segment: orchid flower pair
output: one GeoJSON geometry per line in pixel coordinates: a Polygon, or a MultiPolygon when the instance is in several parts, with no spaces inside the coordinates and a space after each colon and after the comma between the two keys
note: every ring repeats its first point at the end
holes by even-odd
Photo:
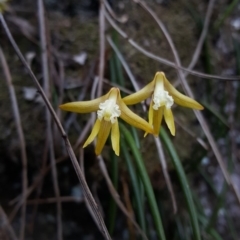
{"type": "Polygon", "coordinates": [[[87,101],[71,102],[58,106],[63,110],[72,112],[83,113],[97,112],[97,118],[90,135],[82,147],[89,145],[97,136],[97,140],[95,150],[96,155],[100,155],[111,130],[111,137],[112,147],[116,155],[119,155],[120,146],[119,146],[120,136],[118,122],[118,117],[122,118],[124,121],[133,126],[141,129],[145,131],[145,135],[150,134],[158,136],[163,116],[172,135],[175,135],[175,127],[174,120],[171,108],[174,102],[182,106],[194,109],[202,110],[204,107],[194,100],[184,95],[174,88],[167,79],[163,72],[157,72],[153,80],[139,91],[124,98],[121,98],[120,91],[118,88],[111,88],[109,92],[103,96],[93,100],[87,101]],[[143,119],[130,110],[126,105],[133,105],[141,102],[151,96],[151,101],[148,116],[148,122],[143,119]]]}

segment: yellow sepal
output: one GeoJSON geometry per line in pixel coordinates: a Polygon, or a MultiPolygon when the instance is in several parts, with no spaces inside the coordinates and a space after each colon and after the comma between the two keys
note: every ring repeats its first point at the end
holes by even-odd
{"type": "Polygon", "coordinates": [[[97,119],[93,127],[92,131],[90,135],[84,144],[83,147],[84,148],[92,142],[97,135],[99,131],[101,124],[101,123],[99,119],[97,119]]]}
{"type": "Polygon", "coordinates": [[[116,120],[116,122],[112,124],[111,135],[111,137],[112,147],[116,155],[119,156],[119,150],[120,152],[119,147],[120,136],[119,129],[118,120],[116,120]]]}
{"type": "Polygon", "coordinates": [[[158,136],[160,129],[163,116],[164,107],[160,107],[158,110],[154,110],[153,108],[152,112],[153,110],[153,121],[154,135],[157,136],[158,136]]]}
{"type": "Polygon", "coordinates": [[[141,102],[149,97],[152,93],[154,89],[154,83],[155,85],[154,81],[152,81],[143,88],[135,93],[131,94],[132,95],[127,96],[122,99],[126,105],[131,105],[141,102]]]}
{"type": "Polygon", "coordinates": [[[175,136],[175,128],[174,119],[171,109],[169,109],[165,107],[164,108],[164,118],[167,125],[172,135],[175,136]]]}
{"type": "Polygon", "coordinates": [[[105,121],[104,119],[99,123],[101,124],[100,127],[99,132],[97,137],[97,141],[96,145],[95,150],[96,155],[100,155],[105,144],[110,132],[112,125],[110,121],[105,121]]]}
{"type": "Polygon", "coordinates": [[[120,109],[121,109],[121,113],[120,118],[121,118],[129,124],[133,126],[141,129],[148,133],[153,133],[153,129],[151,125],[146,121],[142,118],[137,115],[128,108],[121,98],[120,98],[118,102],[120,109]]]}
{"type": "Polygon", "coordinates": [[[107,98],[109,94],[109,93],[105,95],[96,99],[88,101],[80,101],[72,102],[60,105],[59,108],[63,110],[72,112],[81,113],[87,113],[94,112],[98,110],[99,106],[100,103],[105,101],[107,98]]]}
{"type": "Polygon", "coordinates": [[[168,81],[163,72],[159,72],[157,76],[159,79],[159,77],[163,78],[164,82],[164,86],[165,88],[173,98],[175,103],[181,106],[190,108],[199,110],[203,110],[204,108],[203,106],[193,99],[181,93],[168,81]]]}

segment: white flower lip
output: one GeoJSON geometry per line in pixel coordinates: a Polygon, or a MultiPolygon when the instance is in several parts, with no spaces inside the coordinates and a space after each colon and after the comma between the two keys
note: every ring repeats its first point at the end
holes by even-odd
{"type": "Polygon", "coordinates": [[[105,121],[111,121],[112,124],[116,122],[116,118],[120,116],[121,115],[121,111],[115,101],[111,99],[108,99],[104,102],[99,104],[99,109],[101,109],[97,111],[98,119],[101,121],[103,117],[105,121]]]}
{"type": "Polygon", "coordinates": [[[158,108],[165,105],[166,107],[166,108],[170,109],[174,102],[173,97],[169,95],[168,91],[165,91],[164,88],[163,84],[157,84],[157,85],[154,92],[153,97],[153,108],[154,110],[158,110],[158,108]]]}

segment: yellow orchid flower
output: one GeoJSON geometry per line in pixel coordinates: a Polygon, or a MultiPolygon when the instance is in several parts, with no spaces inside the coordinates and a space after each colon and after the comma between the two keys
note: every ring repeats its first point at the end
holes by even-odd
{"type": "Polygon", "coordinates": [[[174,102],[181,106],[199,110],[203,110],[203,106],[196,101],[186,96],[181,93],[168,81],[163,72],[157,72],[153,80],[147,85],[139,91],[124,98],[123,99],[126,105],[130,105],[138,103],[146,99],[151,96],[152,97],[150,105],[148,114],[149,122],[153,127],[154,131],[154,135],[158,135],[159,133],[162,117],[164,116],[165,121],[172,135],[175,136],[175,128],[174,119],[171,108],[174,102]]]}
{"type": "Polygon", "coordinates": [[[72,102],[64,104],[59,106],[62,110],[79,113],[84,113],[97,112],[97,119],[93,127],[92,131],[90,135],[82,147],[85,147],[91,143],[97,135],[97,141],[95,151],[96,155],[99,155],[101,152],[111,130],[111,137],[112,147],[115,153],[115,154],[119,156],[119,146],[120,136],[118,122],[118,117],[122,118],[126,122],[133,126],[141,129],[149,133],[153,133],[153,129],[151,125],[146,121],[131,111],[126,105],[123,101],[120,94],[120,90],[117,88],[111,88],[109,92],[105,95],[96,99],[88,101],[84,101],[72,102]]]}

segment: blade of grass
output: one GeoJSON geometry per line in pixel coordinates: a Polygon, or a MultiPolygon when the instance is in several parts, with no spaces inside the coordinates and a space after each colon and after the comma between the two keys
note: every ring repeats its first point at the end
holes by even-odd
{"type": "Polygon", "coordinates": [[[228,211],[225,212],[227,224],[229,228],[230,232],[229,230],[231,236],[233,240],[238,240],[239,238],[239,234],[237,232],[235,227],[234,226],[233,220],[229,215],[228,211]]]}
{"type": "Polygon", "coordinates": [[[131,132],[134,138],[137,148],[141,149],[140,148],[140,143],[136,128],[135,128],[131,126],[131,132]]]}
{"type": "Polygon", "coordinates": [[[176,229],[176,230],[174,234],[174,239],[184,240],[183,234],[184,236],[184,230],[182,224],[182,222],[179,218],[179,216],[175,216],[174,221],[175,219],[176,229]]]}
{"type": "Polygon", "coordinates": [[[236,60],[236,70],[237,74],[240,74],[240,45],[238,40],[234,37],[233,38],[233,43],[234,49],[236,60]]]}
{"type": "Polygon", "coordinates": [[[114,60],[114,53],[112,53],[112,54],[109,61],[110,72],[110,76],[111,82],[116,84],[117,82],[115,71],[114,60]]]}
{"type": "Polygon", "coordinates": [[[192,226],[193,233],[194,239],[199,240],[201,239],[197,215],[191,192],[184,170],[182,164],[174,147],[168,135],[164,129],[165,128],[162,128],[160,134],[161,138],[165,144],[168,150],[175,168],[181,184],[182,190],[183,190],[188,209],[192,226]]]}
{"type": "Polygon", "coordinates": [[[132,136],[131,135],[129,130],[122,124],[120,124],[120,128],[125,138],[126,142],[130,148],[134,157],[135,161],[138,171],[139,174],[143,183],[152,215],[154,223],[155,223],[156,231],[159,238],[159,239],[164,240],[166,239],[162,222],[159,212],[158,206],[157,205],[156,200],[150,180],[143,162],[143,160],[138,148],[137,147],[132,136]]]}
{"type": "Polygon", "coordinates": [[[118,193],[115,189],[110,178],[108,173],[107,168],[103,159],[101,155],[100,155],[97,157],[99,166],[104,178],[105,178],[109,191],[114,199],[116,203],[120,209],[125,215],[132,223],[134,225],[141,235],[145,240],[147,239],[146,235],[142,230],[132,215],[125,206],[122,202],[118,193]]]}
{"type": "Polygon", "coordinates": [[[216,222],[218,217],[219,211],[223,206],[224,205],[225,197],[227,191],[227,187],[226,182],[224,184],[221,192],[218,196],[218,198],[215,204],[215,206],[212,213],[211,217],[209,219],[206,229],[208,231],[214,226],[216,222]]]}
{"type": "Polygon", "coordinates": [[[218,194],[216,189],[212,181],[212,180],[208,174],[199,166],[198,169],[198,171],[202,176],[206,183],[212,191],[215,196],[219,195],[218,194]]]}
{"type": "MultiPolygon", "coordinates": [[[[110,200],[109,206],[108,223],[109,226],[108,227],[110,235],[114,234],[113,233],[116,221],[116,215],[117,207],[116,203],[112,197],[110,200]]],[[[118,179],[118,160],[115,154],[111,151],[111,157],[110,155],[111,163],[111,176],[113,185],[117,191],[118,179]]]]}
{"type": "MultiPolygon", "coordinates": [[[[210,228],[207,232],[202,231],[202,235],[203,235],[205,239],[214,240],[223,240],[219,234],[214,228],[210,228]]],[[[208,217],[207,217],[203,214],[198,214],[198,218],[200,223],[204,226],[206,226],[206,225],[208,221],[208,217]]]]}
{"type": "Polygon", "coordinates": [[[225,20],[231,13],[235,8],[236,6],[239,2],[239,0],[234,0],[230,3],[232,4],[227,5],[227,6],[224,12],[220,18],[219,21],[218,19],[214,25],[214,32],[218,31],[218,30],[221,26],[225,20]]]}
{"type": "Polygon", "coordinates": [[[130,175],[132,187],[135,197],[137,213],[140,225],[143,231],[146,233],[146,225],[144,213],[144,206],[142,200],[141,192],[139,184],[134,167],[132,163],[132,160],[130,156],[129,152],[127,148],[127,143],[126,145],[125,139],[122,139],[121,144],[122,149],[125,161],[126,161],[127,167],[130,175]]]}
{"type": "MultiPolygon", "coordinates": [[[[116,70],[117,76],[117,82],[119,85],[124,86],[125,84],[123,73],[122,67],[118,57],[114,51],[113,57],[114,63],[114,65],[116,70]]],[[[115,44],[115,45],[119,47],[119,43],[118,34],[115,29],[113,32],[113,41],[115,44]]]]}
{"type": "MultiPolygon", "coordinates": [[[[236,73],[239,74],[240,72],[240,44],[238,40],[234,37],[233,40],[234,51],[236,56],[235,55],[236,59],[236,64],[235,69],[236,67],[236,73]]],[[[240,101],[240,86],[238,85],[237,93],[236,102],[237,103],[239,103],[240,101]]],[[[238,107],[236,110],[236,116],[239,117],[240,110],[238,107]]]]}
{"type": "Polygon", "coordinates": [[[225,125],[225,126],[229,128],[229,124],[228,124],[226,119],[225,119],[221,113],[218,112],[220,111],[215,110],[208,102],[204,101],[202,101],[202,103],[206,109],[207,109],[217,118],[219,118],[217,119],[225,125]]]}
{"type": "Polygon", "coordinates": [[[209,235],[213,237],[211,238],[214,240],[224,240],[222,238],[216,230],[211,228],[209,232],[209,235]]]}

